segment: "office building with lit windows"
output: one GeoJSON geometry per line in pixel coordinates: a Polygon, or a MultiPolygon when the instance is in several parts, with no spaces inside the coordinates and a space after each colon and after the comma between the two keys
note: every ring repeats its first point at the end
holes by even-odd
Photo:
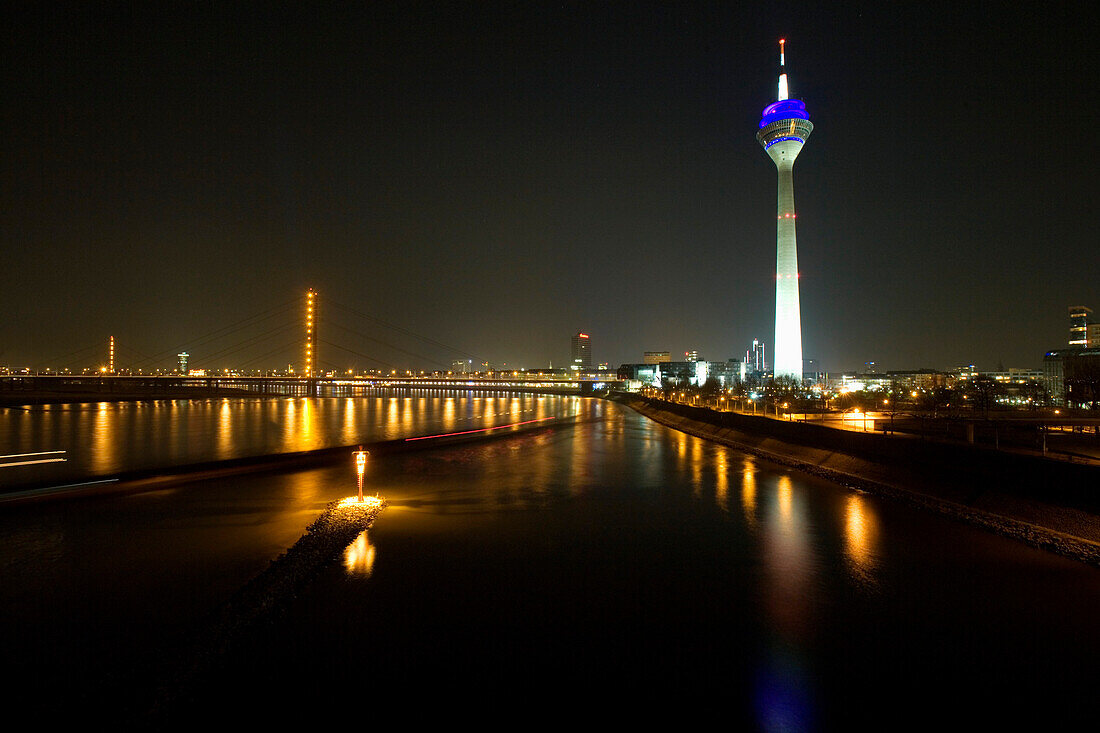
{"type": "Polygon", "coordinates": [[[1093,320],[1093,312],[1091,308],[1084,306],[1069,306],[1070,327],[1069,336],[1069,346],[1092,348],[1100,348],[1100,322],[1093,320]]]}
{"type": "Polygon", "coordinates": [[[579,332],[572,337],[571,344],[571,348],[572,356],[569,368],[573,371],[588,371],[592,370],[591,340],[589,335],[584,333],[579,332]]]}

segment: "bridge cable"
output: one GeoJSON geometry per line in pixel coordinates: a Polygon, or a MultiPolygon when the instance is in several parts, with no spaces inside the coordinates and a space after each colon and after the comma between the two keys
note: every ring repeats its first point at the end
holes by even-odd
{"type": "Polygon", "coordinates": [[[218,339],[226,337],[237,331],[254,326],[279,314],[296,303],[299,299],[295,298],[281,303],[255,314],[246,317],[184,342],[179,346],[157,352],[148,359],[152,361],[160,360],[169,355],[177,348],[187,351],[203,346],[218,339]]]}
{"type": "MultiPolygon", "coordinates": [[[[283,324],[261,334],[254,335],[243,341],[237,342],[204,356],[202,360],[212,363],[219,359],[223,360],[246,349],[253,347],[287,331],[294,328],[294,324],[283,324]]],[[[291,344],[281,348],[289,349],[293,348],[293,341],[291,344]]]]}
{"type": "Polygon", "coordinates": [[[323,340],[319,340],[324,344],[341,350],[362,358],[379,363],[384,365],[392,370],[398,370],[399,368],[395,365],[378,358],[359,352],[341,345],[323,340]]]}
{"type": "Polygon", "coordinates": [[[397,351],[421,360],[432,363],[445,368],[447,365],[437,360],[415,352],[410,351],[362,333],[337,323],[325,321],[323,325],[331,325],[346,331],[356,336],[379,344],[392,350],[397,351]]]}
{"type": "Polygon", "coordinates": [[[372,321],[387,328],[391,329],[447,351],[460,354],[474,360],[481,361],[479,357],[460,348],[446,344],[430,337],[424,336],[411,330],[357,310],[334,301],[327,301],[338,308],[342,309],[358,317],[372,321]]]}
{"type": "Polygon", "coordinates": [[[67,354],[43,361],[37,362],[27,366],[35,372],[44,365],[48,365],[55,362],[59,365],[69,366],[71,364],[75,364],[75,360],[71,361],[64,361],[84,352],[93,351],[98,348],[103,348],[105,353],[106,346],[98,343],[83,347],[67,354]]]}

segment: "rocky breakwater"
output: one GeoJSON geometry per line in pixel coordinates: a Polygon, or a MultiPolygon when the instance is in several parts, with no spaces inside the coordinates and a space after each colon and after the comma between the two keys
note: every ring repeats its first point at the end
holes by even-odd
{"type": "Polygon", "coordinates": [[[361,502],[355,497],[349,497],[329,504],[301,538],[226,602],[206,625],[174,655],[169,669],[163,672],[162,683],[151,711],[140,716],[145,723],[174,717],[180,708],[189,704],[192,682],[207,673],[238,637],[254,626],[269,619],[303,590],[322,567],[337,560],[346,548],[363,532],[369,529],[386,506],[384,498],[366,496],[361,502]]]}

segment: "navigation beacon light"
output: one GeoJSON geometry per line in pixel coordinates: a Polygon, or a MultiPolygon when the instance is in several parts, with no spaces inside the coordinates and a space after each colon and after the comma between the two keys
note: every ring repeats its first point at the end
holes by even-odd
{"type": "Polygon", "coordinates": [[[359,449],[353,453],[355,460],[358,482],[358,495],[357,502],[363,503],[363,483],[366,463],[369,452],[363,449],[360,444],[359,449]]]}
{"type": "Polygon", "coordinates": [[[794,162],[813,129],[805,104],[798,99],[790,99],[785,63],[785,39],[780,39],[780,63],[777,100],[764,108],[755,137],[776,166],[778,179],[776,293],[775,338],[773,345],[773,375],[793,377],[801,382],[803,372],[797,256],[793,183],[793,168],[794,162]]]}

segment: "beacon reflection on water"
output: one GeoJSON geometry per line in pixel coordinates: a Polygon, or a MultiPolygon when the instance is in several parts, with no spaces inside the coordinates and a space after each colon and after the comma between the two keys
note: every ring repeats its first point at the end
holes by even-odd
{"type": "Polygon", "coordinates": [[[376,548],[369,542],[368,531],[364,530],[357,537],[345,550],[344,559],[344,566],[347,574],[362,577],[371,577],[376,556],[376,548]]]}

